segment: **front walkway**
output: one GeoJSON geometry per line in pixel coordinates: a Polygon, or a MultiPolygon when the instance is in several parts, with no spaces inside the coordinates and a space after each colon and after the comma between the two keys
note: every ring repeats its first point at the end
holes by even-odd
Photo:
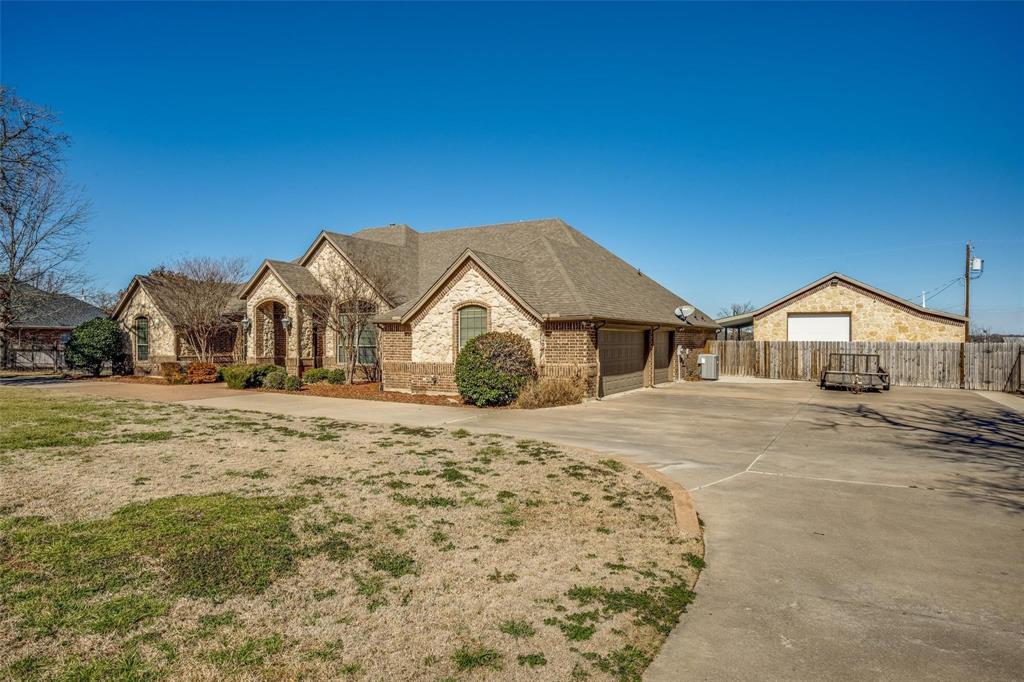
{"type": "Polygon", "coordinates": [[[707,567],[697,586],[698,600],[673,633],[645,676],[650,681],[708,680],[933,679],[1017,679],[1024,668],[1024,589],[1024,418],[1011,401],[1006,405],[968,391],[898,388],[887,393],[858,395],[818,390],[814,385],[723,382],[675,385],[577,406],[537,411],[494,410],[381,403],[196,387],[78,384],[59,390],[108,392],[146,399],[158,395],[204,406],[332,417],[337,419],[459,427],[538,438],[623,455],[659,470],[690,489],[706,526],[707,567]]]}

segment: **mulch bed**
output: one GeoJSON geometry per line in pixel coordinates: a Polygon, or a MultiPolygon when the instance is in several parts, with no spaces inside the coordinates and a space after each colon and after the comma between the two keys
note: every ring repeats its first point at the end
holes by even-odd
{"type": "Polygon", "coordinates": [[[146,384],[169,385],[163,377],[127,375],[123,376],[94,377],[88,376],[76,377],[80,380],[86,380],[121,383],[146,384]]]}
{"type": "Polygon", "coordinates": [[[330,397],[432,405],[459,407],[465,406],[456,398],[449,396],[405,393],[389,391],[382,391],[379,382],[346,385],[336,385],[321,383],[303,386],[300,393],[324,397],[330,397]]]}

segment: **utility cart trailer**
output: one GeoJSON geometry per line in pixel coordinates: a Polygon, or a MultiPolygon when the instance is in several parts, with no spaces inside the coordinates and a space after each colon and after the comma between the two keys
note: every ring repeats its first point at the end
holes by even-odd
{"type": "Polygon", "coordinates": [[[827,368],[821,373],[820,388],[843,388],[857,392],[863,390],[890,390],[890,376],[879,364],[879,354],[830,353],[827,368]]]}

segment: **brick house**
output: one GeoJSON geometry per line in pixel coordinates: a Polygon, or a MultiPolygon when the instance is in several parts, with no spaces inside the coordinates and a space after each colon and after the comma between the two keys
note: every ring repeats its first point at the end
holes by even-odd
{"type": "Polygon", "coordinates": [[[0,338],[0,365],[9,368],[36,369],[40,368],[57,369],[64,367],[64,347],[73,329],[83,323],[96,318],[106,318],[106,313],[101,309],[70,295],[46,292],[21,282],[18,286],[19,307],[25,309],[21,313],[15,312],[15,318],[6,331],[0,338]]]}
{"type": "MultiPolygon", "coordinates": [[[[369,325],[357,332],[358,358],[364,369],[375,368],[388,391],[455,393],[454,364],[459,348],[472,336],[488,331],[516,332],[529,341],[542,376],[584,375],[593,394],[603,395],[670,381],[676,377],[677,348],[700,348],[718,326],[698,309],[683,322],[673,312],[686,302],[561,220],[547,219],[421,233],[406,225],[367,228],[351,234],[321,231],[303,255],[293,261],[265,260],[239,291],[244,307],[242,346],[248,362],[280,364],[296,375],[312,367],[345,366],[337,336],[314,316],[309,301],[324,296],[325,277],[343,270],[361,275],[384,264],[395,274],[391,293],[372,292],[365,303],[378,312],[369,325]]],[[[174,353],[172,338],[159,341],[160,353],[174,353]]],[[[148,315],[126,307],[124,316],[148,315]]],[[[156,351],[159,337],[153,333],[149,342],[156,351]]]]}
{"type": "Polygon", "coordinates": [[[835,271],[755,311],[718,319],[722,336],[732,338],[731,331],[752,326],[754,341],[873,341],[896,342],[964,342],[966,317],[923,307],[835,271]]]}
{"type": "MultiPolygon", "coordinates": [[[[179,322],[176,314],[174,297],[170,290],[174,282],[158,275],[137,275],[131,281],[111,314],[112,318],[119,321],[128,337],[136,373],[147,374],[157,371],[162,362],[186,363],[196,360],[196,354],[183,340],[177,329],[179,322]]],[[[245,314],[244,302],[237,298],[238,285],[224,284],[235,292],[224,312],[225,317],[236,324],[219,335],[214,344],[214,361],[220,364],[228,364],[242,359],[245,355],[240,344],[242,339],[241,322],[245,314]]]]}

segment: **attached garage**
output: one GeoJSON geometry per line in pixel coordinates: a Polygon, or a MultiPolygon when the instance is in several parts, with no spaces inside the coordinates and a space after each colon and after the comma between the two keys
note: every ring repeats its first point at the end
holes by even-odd
{"type": "Polygon", "coordinates": [[[600,372],[600,388],[599,395],[608,395],[633,389],[642,388],[644,384],[643,373],[645,361],[644,331],[602,330],[598,334],[598,341],[600,372]]]}
{"type": "Polygon", "coordinates": [[[787,341],[837,341],[846,342],[850,341],[850,323],[851,319],[849,313],[790,313],[787,320],[788,328],[787,341]]]}
{"type": "Polygon", "coordinates": [[[670,374],[671,354],[671,332],[656,332],[654,353],[655,365],[654,378],[655,384],[665,383],[671,380],[670,374]]]}

